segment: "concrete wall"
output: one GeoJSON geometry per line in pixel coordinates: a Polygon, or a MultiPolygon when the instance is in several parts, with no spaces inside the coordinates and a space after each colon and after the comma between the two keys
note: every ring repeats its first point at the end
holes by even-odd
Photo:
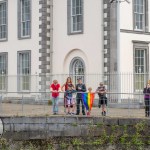
{"type": "Polygon", "coordinates": [[[129,125],[131,126],[144,121],[150,128],[150,120],[148,119],[144,119],[136,118],[138,119],[132,118],[112,118],[92,117],[77,117],[57,116],[49,117],[5,117],[1,118],[4,126],[4,131],[2,137],[9,139],[16,140],[46,139],[53,137],[71,137],[69,136],[76,137],[83,137],[89,135],[89,128],[92,126],[96,126],[97,124],[97,127],[95,131],[94,130],[93,136],[100,136],[101,134],[101,127],[98,127],[98,126],[103,124],[107,126],[117,125],[121,126],[125,125],[129,125]]]}

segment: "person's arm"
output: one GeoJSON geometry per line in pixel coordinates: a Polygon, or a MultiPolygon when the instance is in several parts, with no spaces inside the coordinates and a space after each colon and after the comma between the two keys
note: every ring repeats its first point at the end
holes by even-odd
{"type": "Polygon", "coordinates": [[[75,89],[75,87],[72,83],[72,88],[75,89]]]}
{"type": "Polygon", "coordinates": [[[76,93],[77,91],[76,90],[72,90],[72,93],[76,93]]]}
{"type": "Polygon", "coordinates": [[[63,84],[61,88],[61,91],[65,91],[63,89],[65,86],[65,84],[63,84]]]}
{"type": "Polygon", "coordinates": [[[104,85],[104,94],[106,94],[106,89],[104,85]]]}
{"type": "Polygon", "coordinates": [[[99,89],[97,88],[95,92],[95,93],[99,93],[99,89]]]}
{"type": "Polygon", "coordinates": [[[146,88],[144,88],[143,91],[144,95],[146,92],[146,88]]]}
{"type": "Polygon", "coordinates": [[[50,87],[50,92],[54,92],[54,91],[51,85],[50,87]]]}
{"type": "Polygon", "coordinates": [[[82,86],[82,92],[86,92],[86,87],[84,83],[82,86]]]}
{"type": "Polygon", "coordinates": [[[59,86],[58,92],[59,92],[63,91],[61,89],[60,83],[59,86]]]}
{"type": "Polygon", "coordinates": [[[78,91],[78,83],[76,86],[76,91],[78,91]]]}

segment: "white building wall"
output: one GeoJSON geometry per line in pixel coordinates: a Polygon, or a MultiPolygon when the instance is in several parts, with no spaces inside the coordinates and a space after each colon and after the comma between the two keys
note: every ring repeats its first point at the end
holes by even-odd
{"type": "MultiPolygon", "coordinates": [[[[121,29],[133,30],[134,29],[133,26],[133,0],[130,0],[130,3],[124,2],[123,1],[120,5],[120,25],[121,29]]],[[[150,24],[150,14],[149,12],[148,16],[149,26],[150,24]]],[[[150,4],[149,0],[148,1],[148,8],[150,8],[150,4]]]]}
{"type": "MultiPolygon", "coordinates": [[[[31,74],[34,75],[35,75],[36,72],[39,73],[39,63],[40,65],[39,58],[40,54],[39,53],[39,43],[40,39],[39,34],[40,32],[39,27],[40,23],[39,18],[39,1],[35,0],[32,0],[31,6],[32,8],[31,23],[32,21],[31,30],[31,39],[26,39],[18,40],[18,26],[17,9],[18,11],[17,4],[17,0],[8,0],[8,41],[2,42],[0,42],[0,52],[8,52],[8,75],[10,76],[8,82],[8,91],[17,91],[17,76],[16,78],[17,72],[17,51],[27,50],[31,50],[31,74]],[[11,88],[12,86],[13,84],[13,88],[11,88]]],[[[35,77],[32,77],[33,80],[31,81],[35,81],[35,77]]],[[[34,86],[33,83],[32,86],[34,86]]]]}
{"type": "Polygon", "coordinates": [[[31,39],[26,39],[18,40],[18,27],[17,8],[17,1],[15,0],[8,0],[8,41],[4,42],[0,42],[0,52],[8,52],[8,74],[11,75],[16,75],[17,73],[17,51],[26,50],[31,50],[31,70],[31,74],[35,74],[35,72],[38,72],[39,62],[39,40],[40,42],[39,33],[39,24],[40,24],[39,20],[39,2],[38,4],[37,0],[32,0],[32,14],[31,21],[32,19],[31,39]]]}
{"type": "Polygon", "coordinates": [[[102,1],[96,0],[94,0],[94,2],[90,0],[85,0],[84,3],[84,32],[83,34],[71,35],[67,35],[67,0],[54,0],[53,5],[54,3],[53,14],[54,14],[53,19],[53,42],[54,40],[53,47],[53,73],[56,74],[64,74],[64,73],[68,74],[69,72],[69,67],[71,60],[75,57],[80,57],[84,60],[86,68],[86,72],[87,74],[94,73],[92,74],[98,73],[102,73],[103,63],[103,48],[102,50],[103,44],[103,30],[102,21],[103,17],[102,12],[102,1]]]}

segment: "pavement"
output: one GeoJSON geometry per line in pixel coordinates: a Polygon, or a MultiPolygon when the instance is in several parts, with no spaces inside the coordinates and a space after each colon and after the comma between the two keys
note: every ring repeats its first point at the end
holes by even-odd
{"type": "MultiPolygon", "coordinates": [[[[47,102],[45,105],[22,104],[4,103],[0,103],[0,114],[1,118],[3,116],[49,116],[53,115],[52,108],[53,110],[52,106],[48,106],[47,102]]],[[[125,108],[108,108],[106,109],[107,113],[107,116],[110,117],[122,117],[141,118],[145,118],[145,116],[144,109],[138,108],[132,109],[134,108],[123,109],[125,108]]],[[[101,108],[95,107],[93,107],[91,111],[91,116],[101,116],[101,108]]],[[[65,111],[67,111],[63,106],[59,106],[59,111],[57,115],[66,115],[65,111]]],[[[83,115],[81,114],[80,114],[81,116],[83,115]]],[[[76,107],[75,110],[76,112],[76,107]]],[[[81,112],[81,107],[80,110],[81,112]]]]}

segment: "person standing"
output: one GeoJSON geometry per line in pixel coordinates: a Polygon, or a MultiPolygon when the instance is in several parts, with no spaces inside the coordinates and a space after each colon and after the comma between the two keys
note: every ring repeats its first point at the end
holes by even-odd
{"type": "Polygon", "coordinates": [[[68,90],[66,90],[65,95],[66,99],[66,103],[68,107],[67,106],[68,110],[67,108],[68,112],[67,110],[67,115],[71,114],[69,115],[75,115],[74,111],[75,109],[75,101],[73,97],[73,94],[77,91],[73,89],[72,90],[72,86],[68,86],[68,90]]]}
{"type": "Polygon", "coordinates": [[[53,80],[53,82],[50,87],[50,91],[52,92],[52,98],[53,112],[54,116],[56,114],[58,114],[58,102],[59,98],[60,84],[59,85],[57,80],[53,80]]]}
{"type": "Polygon", "coordinates": [[[106,89],[103,83],[101,82],[99,87],[97,88],[96,93],[98,93],[99,99],[99,104],[98,105],[100,109],[101,106],[102,104],[102,116],[106,116],[106,112],[105,108],[107,104],[106,90],[106,89]]]}
{"type": "MultiPolygon", "coordinates": [[[[67,91],[68,89],[68,87],[72,87],[72,89],[74,89],[74,85],[73,85],[71,77],[68,77],[66,81],[67,82],[63,84],[61,88],[62,91],[67,91]]],[[[64,107],[66,112],[66,108],[68,107],[67,102],[65,95],[64,93],[64,107]]],[[[72,105],[69,107],[74,107],[72,105]]]]}
{"type": "Polygon", "coordinates": [[[77,97],[76,95],[77,107],[77,111],[76,115],[79,115],[80,113],[80,102],[82,105],[82,114],[85,115],[85,109],[82,98],[82,93],[77,93],[80,92],[86,92],[86,88],[85,84],[82,83],[82,79],[80,77],[78,80],[78,84],[76,85],[77,97]]]}
{"type": "Polygon", "coordinates": [[[148,82],[147,86],[143,89],[144,96],[145,106],[145,117],[149,117],[150,115],[150,84],[148,82]]]}

